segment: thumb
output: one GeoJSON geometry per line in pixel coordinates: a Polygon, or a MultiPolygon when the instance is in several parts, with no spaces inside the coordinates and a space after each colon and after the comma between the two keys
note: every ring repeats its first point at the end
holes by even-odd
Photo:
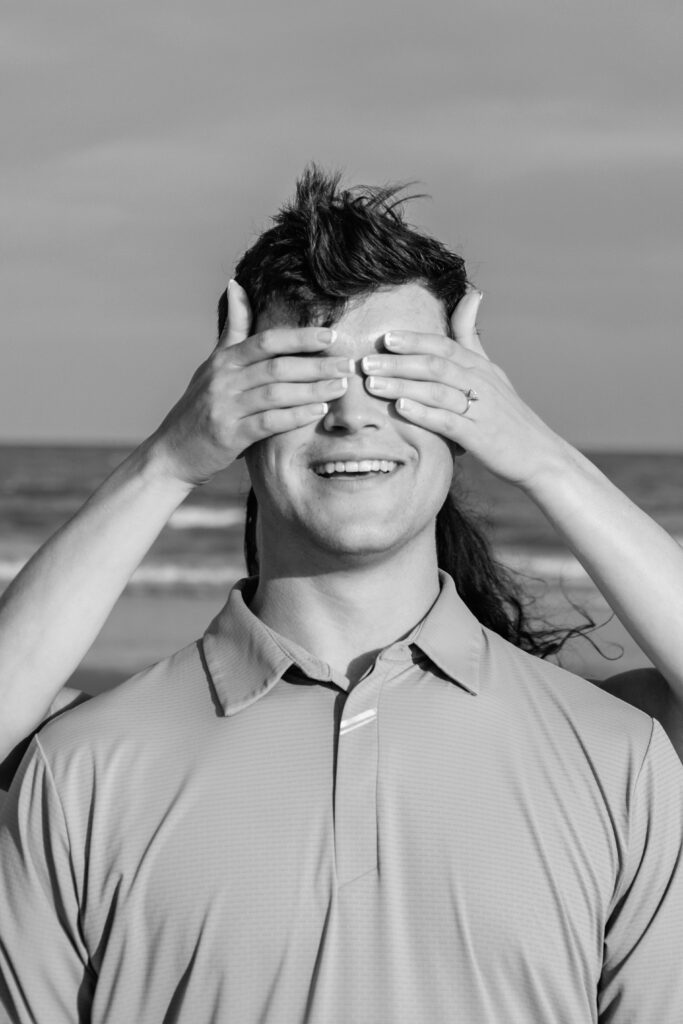
{"type": "Polygon", "coordinates": [[[484,294],[476,289],[470,288],[456,306],[451,317],[451,325],[455,340],[465,348],[475,352],[487,358],[486,354],[482,346],[477,332],[476,323],[479,308],[484,294]]]}
{"type": "Polygon", "coordinates": [[[234,279],[230,279],[227,290],[228,309],[225,324],[218,343],[218,348],[233,346],[245,340],[249,335],[252,319],[252,312],[246,292],[234,279]]]}

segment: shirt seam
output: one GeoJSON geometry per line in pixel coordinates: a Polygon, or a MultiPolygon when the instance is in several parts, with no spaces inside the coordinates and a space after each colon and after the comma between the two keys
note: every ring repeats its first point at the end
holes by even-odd
{"type": "Polygon", "coordinates": [[[64,833],[67,839],[70,863],[73,864],[72,848],[72,844],[65,812],[59,791],[46,754],[38,736],[35,736],[36,745],[45,769],[46,774],[54,791],[60,811],[64,829],[64,833]]]}
{"type": "Polygon", "coordinates": [[[92,973],[91,955],[85,935],[81,916],[82,896],[77,880],[73,862],[73,848],[66,815],[62,799],[47,756],[38,736],[35,736],[36,746],[44,766],[46,775],[53,790],[58,804],[63,824],[63,828],[68,844],[70,872],[78,904],[78,910],[77,923],[81,941],[87,956],[87,962],[83,964],[86,971],[92,973]]]}
{"type": "Polygon", "coordinates": [[[629,880],[626,867],[630,860],[632,837],[632,829],[633,807],[644,767],[651,750],[656,729],[657,722],[652,716],[648,716],[650,720],[650,735],[633,785],[629,794],[628,807],[627,833],[628,837],[620,876],[615,886],[608,916],[610,918],[626,891],[629,880]]]}

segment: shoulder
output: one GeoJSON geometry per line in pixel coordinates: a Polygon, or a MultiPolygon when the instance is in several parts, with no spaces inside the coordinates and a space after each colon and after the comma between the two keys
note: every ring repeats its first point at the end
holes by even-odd
{"type": "Polygon", "coordinates": [[[653,667],[645,667],[623,672],[595,683],[604,692],[611,694],[650,715],[662,725],[679,757],[683,762],[683,704],[665,677],[653,667]]]}
{"type": "Polygon", "coordinates": [[[530,655],[486,630],[492,685],[510,713],[520,716],[528,725],[529,729],[547,737],[558,752],[574,751],[595,766],[602,766],[609,772],[629,764],[635,771],[645,756],[652,736],[653,722],[651,714],[552,662],[530,655]]]}
{"type": "Polygon", "coordinates": [[[595,680],[595,685],[603,691],[619,698],[655,717],[659,717],[673,698],[673,694],[668,683],[662,674],[654,668],[644,667],[617,673],[602,680],[595,680]]]}
{"type": "Polygon", "coordinates": [[[65,686],[59,692],[49,707],[42,721],[37,725],[35,729],[18,742],[0,762],[0,790],[8,790],[15,776],[19,766],[29,747],[31,741],[38,731],[58,715],[66,711],[74,708],[91,699],[90,695],[74,688],[65,686]]]}
{"type": "Polygon", "coordinates": [[[58,714],[42,727],[38,735],[41,747],[50,762],[63,760],[77,754],[88,756],[90,752],[109,750],[124,742],[143,743],[151,731],[163,732],[169,721],[180,719],[189,714],[198,694],[211,705],[211,699],[201,658],[196,641],[92,700],[72,701],[67,714],[58,714]]]}

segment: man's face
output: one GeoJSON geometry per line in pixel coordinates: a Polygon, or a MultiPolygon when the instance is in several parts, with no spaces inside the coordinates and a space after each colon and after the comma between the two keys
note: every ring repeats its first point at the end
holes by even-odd
{"type": "MultiPolygon", "coordinates": [[[[361,556],[389,554],[427,534],[433,536],[433,521],[450,487],[453,469],[453,448],[441,437],[402,419],[391,403],[368,393],[360,366],[361,357],[383,349],[383,335],[392,329],[444,334],[444,313],[442,304],[419,284],[407,284],[372,293],[369,297],[354,303],[334,326],[338,336],[328,351],[330,356],[348,356],[356,362],[345,395],[329,404],[329,411],[318,423],[274,436],[252,446],[245,456],[258,501],[266,551],[272,538],[292,552],[326,553],[354,563],[361,556]],[[360,463],[368,461],[389,464],[365,473],[329,471],[332,463],[360,463]]],[[[272,310],[258,319],[256,330],[287,325],[272,310]]]]}

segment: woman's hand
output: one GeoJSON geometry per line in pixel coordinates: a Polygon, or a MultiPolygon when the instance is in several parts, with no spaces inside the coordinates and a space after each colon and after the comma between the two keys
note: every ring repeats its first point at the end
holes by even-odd
{"type": "Polygon", "coordinates": [[[228,290],[228,315],[225,328],[213,352],[194,374],[187,389],[149,441],[155,457],[161,458],[171,475],[192,485],[203,483],[238,458],[244,450],[257,441],[316,421],[326,415],[328,402],[342,396],[351,367],[349,360],[325,356],[325,351],[334,339],[334,332],[326,328],[276,328],[249,336],[252,316],[246,293],[236,282],[231,281],[228,290]]]}
{"type": "MultiPolygon", "coordinates": [[[[471,290],[458,304],[451,321],[454,338],[402,331],[389,333],[384,340],[389,354],[379,353],[362,360],[369,393],[395,401],[398,414],[408,421],[435,432],[472,453],[494,474],[522,488],[541,510],[590,575],[599,590],[670,687],[673,711],[663,720],[678,751],[683,750],[683,637],[680,627],[683,604],[683,552],[677,542],[612,484],[587,458],[551,430],[518,396],[504,372],[488,360],[476,333],[476,316],[482,295],[471,290]]],[[[632,701],[647,710],[643,697],[632,701]]]]}
{"type": "Polygon", "coordinates": [[[380,353],[365,358],[361,365],[368,376],[366,385],[371,395],[396,401],[396,410],[406,420],[436,433],[471,453],[496,475],[525,489],[531,489],[539,473],[557,465],[570,446],[551,430],[520,398],[503,370],[489,360],[480,343],[476,328],[476,319],[482,293],[471,290],[458,303],[451,320],[454,338],[406,331],[389,332],[383,340],[389,354],[380,353]]]}

